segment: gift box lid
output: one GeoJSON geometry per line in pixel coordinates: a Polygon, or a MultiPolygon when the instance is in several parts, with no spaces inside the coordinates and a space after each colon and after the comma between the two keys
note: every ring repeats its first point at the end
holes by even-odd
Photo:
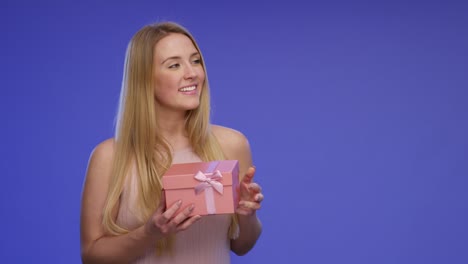
{"type": "MultiPolygon", "coordinates": [[[[223,160],[221,161],[201,162],[189,163],[185,163],[175,164],[170,167],[164,175],[162,179],[163,184],[163,188],[167,190],[173,189],[177,189],[192,188],[200,182],[194,178],[195,174],[200,171],[205,174],[214,172],[219,169],[223,177],[218,181],[225,186],[233,185],[233,181],[233,177],[238,177],[238,160],[223,160]]],[[[237,178],[234,181],[237,182],[237,178]]]]}

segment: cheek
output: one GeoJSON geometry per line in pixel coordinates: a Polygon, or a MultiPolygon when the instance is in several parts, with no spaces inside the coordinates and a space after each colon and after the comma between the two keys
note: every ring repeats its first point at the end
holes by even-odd
{"type": "Polygon", "coordinates": [[[202,67],[200,67],[200,68],[199,72],[200,70],[199,74],[200,78],[202,78],[204,81],[205,77],[205,73],[202,67]]]}
{"type": "Polygon", "coordinates": [[[205,81],[205,73],[203,69],[204,68],[200,68],[197,74],[199,79],[202,83],[205,81]]]}
{"type": "Polygon", "coordinates": [[[156,96],[157,94],[161,95],[174,93],[174,90],[177,90],[177,84],[175,80],[169,76],[165,76],[163,75],[155,79],[154,84],[155,82],[155,87],[154,87],[156,96]]]}

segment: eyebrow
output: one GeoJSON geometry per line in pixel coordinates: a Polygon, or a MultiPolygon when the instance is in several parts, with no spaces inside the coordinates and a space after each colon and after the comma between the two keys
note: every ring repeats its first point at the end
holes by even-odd
{"type": "MultiPolygon", "coordinates": [[[[168,58],[167,58],[164,60],[163,60],[161,64],[163,64],[167,61],[173,59],[181,59],[181,57],[179,56],[173,56],[168,58]]],[[[200,53],[199,52],[195,52],[191,54],[190,57],[197,56],[195,55],[200,55],[200,53]]]]}

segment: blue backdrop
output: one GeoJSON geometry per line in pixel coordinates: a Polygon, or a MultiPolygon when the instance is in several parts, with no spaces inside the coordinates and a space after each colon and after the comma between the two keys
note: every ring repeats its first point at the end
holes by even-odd
{"type": "Polygon", "coordinates": [[[79,240],[79,217],[81,189],[90,152],[96,144],[112,135],[126,46],[132,35],[145,24],[156,21],[173,20],[182,23],[195,35],[205,56],[213,97],[213,122],[240,130],[249,138],[258,172],[255,179],[263,186],[265,198],[260,214],[265,229],[255,248],[245,257],[232,256],[234,263],[468,263],[468,90],[468,3],[464,1],[313,1],[210,1],[2,1],[0,5],[1,51],[1,180],[0,202],[2,235],[0,253],[1,263],[80,263],[79,240]]]}

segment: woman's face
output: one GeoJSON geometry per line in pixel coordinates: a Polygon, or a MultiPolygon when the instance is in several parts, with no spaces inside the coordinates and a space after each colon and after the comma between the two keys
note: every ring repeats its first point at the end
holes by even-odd
{"type": "Polygon", "coordinates": [[[159,107],[158,110],[181,111],[185,111],[194,109],[198,107],[201,90],[205,80],[205,73],[201,61],[201,56],[189,38],[182,34],[172,33],[159,41],[155,46],[153,62],[155,87],[155,97],[156,103],[159,107]]]}

